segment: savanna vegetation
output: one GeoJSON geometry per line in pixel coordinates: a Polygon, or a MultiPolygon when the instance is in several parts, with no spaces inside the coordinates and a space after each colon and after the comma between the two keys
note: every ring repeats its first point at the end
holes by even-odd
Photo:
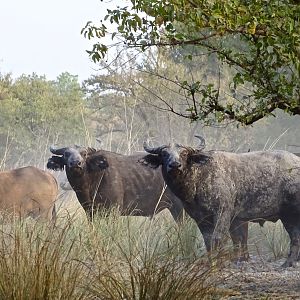
{"type": "MultiPolygon", "coordinates": [[[[73,208],[71,214],[60,214],[55,226],[30,220],[16,220],[12,223],[7,221],[2,214],[0,229],[0,299],[142,299],[217,299],[237,294],[237,290],[217,287],[227,279],[229,274],[222,274],[221,269],[228,264],[230,246],[226,246],[222,252],[215,254],[218,261],[224,263],[217,266],[208,263],[202,238],[195,223],[187,218],[179,228],[167,214],[151,220],[141,217],[122,217],[113,209],[109,215],[97,215],[92,224],[88,224],[81,211],[73,208]]],[[[286,254],[287,247],[286,236],[279,236],[280,228],[271,228],[262,229],[252,228],[250,243],[252,249],[263,249],[264,253],[260,253],[261,257],[278,258],[286,254]],[[271,238],[273,245],[265,239],[264,234],[271,238]]]]}
{"type": "MultiPolygon", "coordinates": [[[[179,228],[167,214],[158,215],[154,220],[135,217],[120,217],[116,212],[107,217],[99,216],[91,226],[87,224],[84,215],[71,216],[71,210],[80,209],[74,195],[61,197],[58,203],[66,208],[55,229],[29,220],[12,223],[3,222],[1,230],[0,267],[1,271],[0,298],[11,299],[32,299],[33,294],[38,299],[45,297],[49,299],[158,299],[202,299],[234,294],[234,291],[219,287],[225,280],[218,267],[208,265],[201,235],[193,221],[188,219],[179,228]]],[[[79,84],[77,77],[67,73],[62,74],[53,81],[35,74],[22,76],[15,79],[10,75],[1,75],[1,145],[1,168],[6,169],[26,165],[35,165],[44,168],[49,154],[49,144],[66,145],[79,144],[105,148],[127,154],[142,149],[142,142],[147,138],[151,138],[153,143],[168,142],[173,139],[185,144],[194,144],[193,134],[202,134],[206,139],[208,148],[224,149],[232,151],[244,151],[268,148],[299,150],[295,145],[299,145],[299,118],[281,114],[260,121],[251,127],[237,127],[234,122],[217,127],[204,126],[199,122],[194,122],[157,108],[165,98],[180,103],[181,97],[171,80],[159,79],[147,70],[141,71],[140,61],[131,59],[130,53],[120,57],[107,67],[107,73],[96,75],[79,84]],[[128,68],[120,68],[126,61],[128,68]],[[96,139],[101,139],[101,146],[96,139]]],[[[250,229],[250,253],[264,261],[287,257],[288,237],[280,224],[265,224],[264,229],[254,224],[250,229]]],[[[166,52],[161,52],[159,57],[148,51],[147,68],[172,76],[194,76],[205,71],[179,64],[166,52]]],[[[223,262],[227,265],[231,246],[229,242],[220,254],[223,262]]]]}
{"type": "MultiPolygon", "coordinates": [[[[128,6],[108,11],[106,21],[97,26],[89,22],[81,33],[96,42],[89,53],[100,68],[99,73],[79,83],[78,77],[67,72],[61,74],[54,80],[35,74],[16,76],[0,73],[0,170],[34,164],[44,169],[48,158],[50,145],[66,146],[76,144],[103,148],[127,154],[141,150],[143,141],[149,138],[153,144],[174,141],[188,145],[195,145],[194,134],[205,136],[207,148],[241,152],[274,148],[300,152],[299,73],[300,7],[296,1],[168,1],[168,5],[162,5],[165,1],[127,1],[128,6]],[[116,50],[107,61],[108,46],[98,39],[109,34],[108,22],[117,26],[112,35],[116,50]]],[[[92,225],[86,223],[84,215],[67,211],[59,217],[55,228],[27,219],[13,223],[2,220],[0,227],[0,299],[217,299],[231,292],[215,288],[224,280],[218,268],[207,263],[201,235],[193,222],[187,218],[180,228],[163,213],[152,220],[134,217],[121,217],[114,211],[108,216],[98,216],[92,225]]],[[[287,255],[288,238],[280,223],[266,224],[263,229],[254,224],[250,229],[250,253],[265,259],[278,259],[287,255]]],[[[66,195],[60,201],[64,206],[79,207],[75,200],[66,195]]],[[[227,264],[231,248],[228,244],[219,255],[227,264]]]]}
{"type": "MultiPolygon", "coordinates": [[[[99,147],[98,138],[102,141],[102,147],[127,154],[142,149],[142,142],[149,137],[155,143],[167,143],[174,139],[183,144],[193,145],[196,141],[192,138],[196,133],[205,136],[208,148],[238,151],[258,150],[272,148],[285,149],[299,153],[300,126],[299,128],[300,117],[277,112],[276,118],[272,116],[263,119],[250,126],[238,126],[233,122],[225,122],[211,126],[207,126],[201,122],[192,122],[188,119],[182,118],[162,107],[162,103],[167,106],[181,107],[182,95],[176,83],[176,78],[195,78],[209,73],[209,63],[204,69],[192,64],[188,66],[173,59],[170,52],[162,51],[158,54],[149,50],[146,61],[138,61],[129,53],[122,55],[109,65],[102,63],[106,70],[104,74],[94,75],[80,84],[76,76],[66,73],[60,74],[54,82],[35,74],[22,76],[15,78],[10,74],[0,74],[0,97],[1,101],[0,120],[0,146],[1,168],[18,166],[30,163],[44,167],[48,153],[49,145],[54,144],[61,146],[75,144],[99,147]],[[153,72],[162,76],[158,77],[153,72]]],[[[222,82],[224,89],[228,83],[226,73],[222,82]]],[[[209,81],[218,80],[209,74],[209,81]]],[[[205,66],[204,60],[201,65],[205,66]]]]}

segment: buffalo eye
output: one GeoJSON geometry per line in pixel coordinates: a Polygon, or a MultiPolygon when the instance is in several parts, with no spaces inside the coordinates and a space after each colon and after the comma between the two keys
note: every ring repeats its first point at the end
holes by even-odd
{"type": "Polygon", "coordinates": [[[197,165],[204,165],[211,160],[211,157],[207,155],[203,154],[195,154],[197,155],[192,155],[191,157],[191,161],[197,165]]]}
{"type": "Polygon", "coordinates": [[[88,164],[90,169],[95,171],[98,170],[103,170],[107,168],[109,166],[107,161],[106,158],[102,157],[97,157],[96,159],[90,160],[88,164]]]}
{"type": "Polygon", "coordinates": [[[106,166],[107,165],[107,161],[104,159],[100,160],[97,162],[98,167],[99,166],[106,166]]]}
{"type": "Polygon", "coordinates": [[[162,152],[162,156],[163,158],[167,158],[168,154],[167,152],[162,152]]]}

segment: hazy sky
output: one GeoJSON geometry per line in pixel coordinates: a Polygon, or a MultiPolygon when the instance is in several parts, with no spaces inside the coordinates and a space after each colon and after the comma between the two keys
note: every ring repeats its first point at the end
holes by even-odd
{"type": "Polygon", "coordinates": [[[74,75],[79,75],[80,80],[86,79],[90,74],[95,73],[94,69],[98,67],[90,61],[88,55],[85,50],[90,48],[91,43],[79,33],[88,20],[97,21],[103,18],[106,13],[106,9],[109,5],[114,6],[120,1],[79,0],[1,0],[0,9],[0,73],[12,72],[14,77],[24,74],[30,74],[34,72],[40,75],[46,75],[48,79],[54,79],[62,72],[67,71],[74,75]]]}

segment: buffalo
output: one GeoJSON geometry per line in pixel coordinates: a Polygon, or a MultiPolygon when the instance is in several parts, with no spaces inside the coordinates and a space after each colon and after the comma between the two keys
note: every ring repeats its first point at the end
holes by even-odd
{"type": "Polygon", "coordinates": [[[58,185],[55,177],[51,174],[42,170],[32,166],[28,166],[12,170],[0,172],[0,211],[5,212],[22,217],[30,216],[36,218],[38,217],[51,220],[56,217],[55,203],[58,192],[58,185]]]}
{"type": "Polygon", "coordinates": [[[108,209],[117,205],[122,215],[152,216],[165,208],[169,209],[173,217],[177,221],[181,221],[183,213],[181,201],[172,194],[169,189],[165,187],[164,181],[160,170],[147,169],[140,165],[139,160],[146,154],[144,153],[127,156],[103,150],[98,150],[91,148],[68,147],[57,149],[51,147],[50,150],[54,155],[48,161],[47,168],[54,170],[65,170],[69,183],[75,192],[80,203],[86,212],[89,218],[92,219],[95,211],[108,209]]]}
{"type": "Polygon", "coordinates": [[[195,220],[203,236],[207,251],[213,250],[220,246],[220,242],[229,232],[235,246],[242,240],[247,242],[247,236],[243,235],[247,229],[245,222],[251,221],[258,222],[262,225],[264,221],[271,221],[275,222],[280,219],[289,235],[291,241],[289,255],[282,267],[292,266],[299,259],[300,241],[300,158],[292,153],[285,151],[258,151],[237,154],[223,151],[204,151],[202,147],[194,148],[176,144],[151,147],[145,141],[144,148],[149,154],[143,157],[140,163],[155,168],[162,166],[162,173],[165,181],[170,189],[182,202],[187,214],[195,220]]]}

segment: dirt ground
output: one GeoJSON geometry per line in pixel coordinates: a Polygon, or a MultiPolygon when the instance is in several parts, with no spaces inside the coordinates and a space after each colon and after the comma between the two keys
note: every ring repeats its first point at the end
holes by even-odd
{"type": "Polygon", "coordinates": [[[226,289],[226,295],[220,299],[230,299],[234,300],[241,299],[266,299],[270,300],[277,299],[300,299],[300,261],[296,267],[287,268],[285,269],[280,267],[285,260],[284,259],[273,262],[268,262],[258,257],[254,257],[252,256],[249,262],[240,263],[239,265],[232,265],[224,270],[223,273],[224,278],[222,284],[218,287],[226,289]]]}

